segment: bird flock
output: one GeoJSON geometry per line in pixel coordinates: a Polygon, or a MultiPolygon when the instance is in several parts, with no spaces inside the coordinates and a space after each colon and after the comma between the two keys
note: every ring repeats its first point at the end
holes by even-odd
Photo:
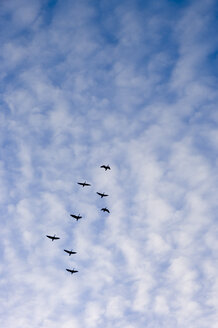
{"type": "MultiPolygon", "coordinates": [[[[78,221],[80,219],[82,219],[82,217],[79,213],[78,215],[74,214],[70,214],[70,216],[78,221]]],[[[87,187],[92,185],[90,184],[85,181],[86,182],[77,182],[77,184],[82,186],[83,187],[87,187]]],[[[52,236],[50,235],[46,235],[46,237],[52,240],[52,241],[60,239],[60,237],[55,236],[57,235],[52,236]]],[[[64,253],[65,251],[70,257],[73,253],[74,254],[78,253],[72,250],[64,249],[64,253]]],[[[106,171],[111,169],[109,165],[101,165],[100,168],[102,168],[106,171]]],[[[96,193],[102,198],[105,197],[109,196],[107,194],[99,192],[96,193]]],[[[78,270],[72,269],[68,269],[67,267],[66,271],[70,272],[72,274],[78,272],[78,270]]],[[[103,207],[102,209],[101,207],[101,211],[105,212],[110,213],[109,209],[107,207],[103,207]]]]}

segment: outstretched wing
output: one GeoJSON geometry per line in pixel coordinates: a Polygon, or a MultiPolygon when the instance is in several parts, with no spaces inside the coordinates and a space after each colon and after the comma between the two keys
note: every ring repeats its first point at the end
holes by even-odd
{"type": "Polygon", "coordinates": [[[72,274],[77,272],[79,271],[72,269],[74,270],[68,269],[65,270],[69,272],[72,274]]]}
{"type": "Polygon", "coordinates": [[[46,235],[46,237],[47,237],[53,241],[54,240],[60,239],[60,237],[56,237],[54,234],[54,236],[46,235]]]}
{"type": "Polygon", "coordinates": [[[106,208],[102,208],[101,210],[105,212],[111,213],[110,212],[107,208],[106,208]]]}
{"type": "Polygon", "coordinates": [[[78,182],[76,183],[84,187],[85,186],[91,186],[91,184],[87,183],[85,182],[87,181],[84,182],[80,183],[82,182],[78,182]]]}
{"type": "Polygon", "coordinates": [[[50,239],[54,238],[53,237],[48,235],[45,236],[48,237],[50,239]]]}
{"type": "Polygon", "coordinates": [[[109,169],[110,170],[111,169],[109,165],[101,165],[100,167],[105,169],[105,171],[109,169]]]}
{"type": "Polygon", "coordinates": [[[78,215],[71,214],[69,215],[77,220],[82,218],[82,216],[78,215]]]}

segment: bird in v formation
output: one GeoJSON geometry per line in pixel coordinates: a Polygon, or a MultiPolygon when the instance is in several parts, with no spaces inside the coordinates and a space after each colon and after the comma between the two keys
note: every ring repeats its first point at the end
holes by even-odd
{"type": "Polygon", "coordinates": [[[77,184],[81,185],[83,187],[87,186],[91,186],[91,184],[87,183],[86,184],[86,180],[85,182],[77,182],[77,184]]]}
{"type": "Polygon", "coordinates": [[[101,209],[101,211],[110,213],[110,211],[105,207],[101,209]]]}
{"type": "MultiPolygon", "coordinates": [[[[55,240],[59,240],[61,238],[54,235],[55,236],[47,235],[45,236],[53,241],[52,242],[55,240]]],[[[81,214],[75,215],[76,214],[71,214],[69,215],[77,220],[77,221],[83,217],[79,215],[81,214]]],[[[86,182],[77,182],[77,184],[81,185],[83,187],[87,186],[91,186],[91,184],[90,184],[85,181],[86,182]]],[[[70,257],[72,254],[76,254],[77,252],[70,250],[64,249],[64,250],[70,257]]],[[[106,170],[104,171],[111,170],[111,169],[109,165],[101,165],[100,168],[104,168],[106,170]]],[[[72,269],[66,269],[66,271],[71,272],[69,273],[73,274],[78,272],[78,270],[72,269]]],[[[108,196],[107,194],[103,193],[97,192],[98,195],[102,197],[101,198],[108,196]]],[[[110,213],[110,212],[107,207],[105,207],[101,209],[101,211],[110,213]]]]}
{"type": "Polygon", "coordinates": [[[111,170],[110,166],[108,165],[101,165],[100,168],[104,168],[106,170],[104,171],[111,170]]]}

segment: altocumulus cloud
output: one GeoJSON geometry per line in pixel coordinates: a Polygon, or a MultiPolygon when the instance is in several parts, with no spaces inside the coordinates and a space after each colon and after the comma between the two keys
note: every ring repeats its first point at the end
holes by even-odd
{"type": "Polygon", "coordinates": [[[216,155],[218,144],[217,121],[217,60],[216,1],[139,1],[43,1],[9,0],[1,3],[1,85],[0,139],[1,149],[0,167],[1,241],[0,318],[1,326],[9,328],[100,327],[134,328],[171,327],[215,328],[217,324],[217,300],[218,284],[216,215],[217,211],[217,190],[216,155]],[[72,220],[70,213],[82,214],[83,219],[78,222],[72,220]],[[63,252],[64,248],[74,249],[78,253],[70,257],[63,252]],[[52,243],[45,234],[59,235],[61,239],[52,243]],[[87,180],[92,187],[82,188],[76,182],[87,180]],[[64,270],[69,267],[78,269],[78,273],[72,276],[64,270]],[[109,197],[100,200],[96,191],[109,193],[109,197]],[[110,164],[112,170],[106,172],[99,167],[103,164],[110,164]],[[99,211],[104,205],[110,209],[110,214],[99,211]]]}

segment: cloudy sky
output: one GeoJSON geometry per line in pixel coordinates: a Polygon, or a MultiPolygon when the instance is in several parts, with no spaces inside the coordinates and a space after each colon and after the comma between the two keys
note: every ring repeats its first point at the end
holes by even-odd
{"type": "Polygon", "coordinates": [[[218,51],[217,5],[215,0],[156,0],[2,0],[0,4],[0,78],[0,178],[0,234],[0,302],[0,326],[10,328],[146,328],[216,328],[218,320],[217,203],[218,97],[217,91],[218,51]],[[77,222],[70,217],[70,213],[80,214],[84,217],[77,222]],[[77,254],[70,257],[64,252],[64,248],[76,250],[77,254]],[[80,181],[91,182],[91,187],[83,188],[76,183],[80,181]],[[46,234],[59,236],[60,240],[52,242],[46,234]],[[111,170],[105,171],[99,167],[103,164],[110,164],[111,170]],[[98,191],[108,193],[109,197],[99,199],[98,191]],[[78,269],[78,273],[71,275],[65,268],[78,269]],[[110,214],[100,211],[105,205],[110,209],[110,214]]]}

